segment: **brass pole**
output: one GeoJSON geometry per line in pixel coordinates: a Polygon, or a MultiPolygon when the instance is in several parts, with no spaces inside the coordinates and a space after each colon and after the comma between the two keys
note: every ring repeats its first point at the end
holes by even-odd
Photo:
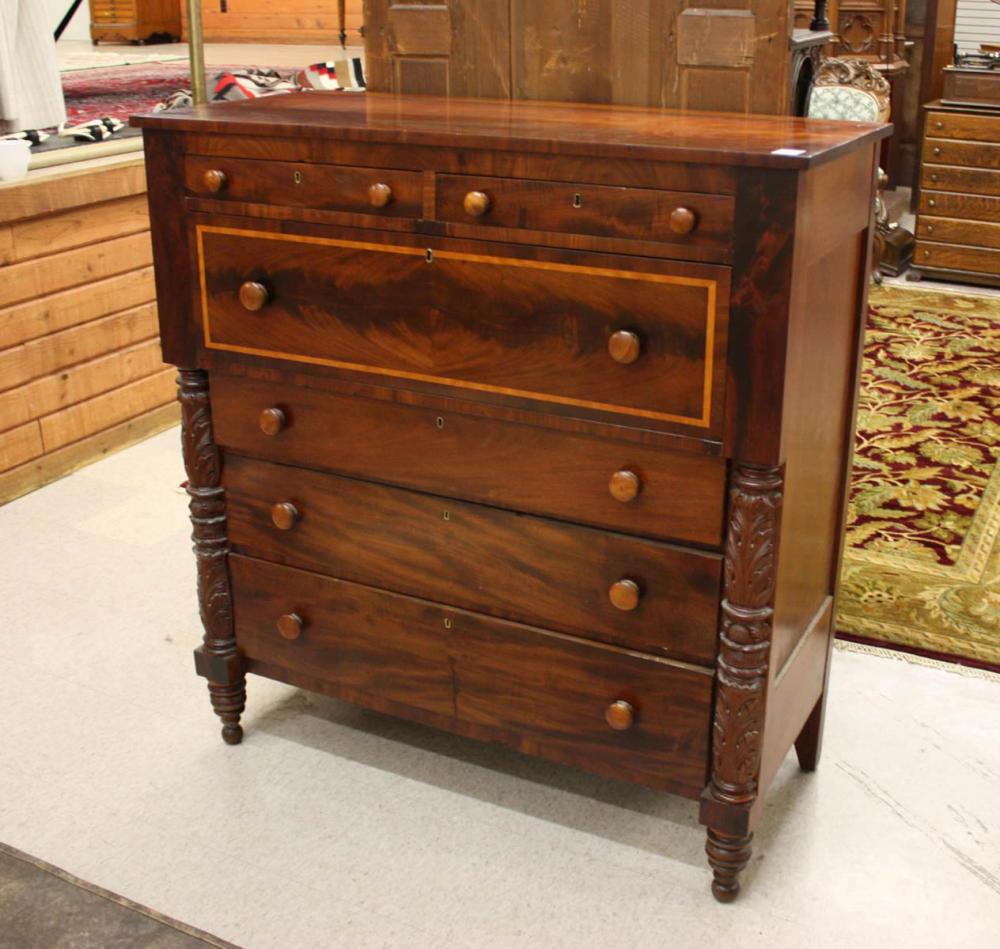
{"type": "Polygon", "coordinates": [[[205,104],[207,100],[201,8],[201,0],[186,0],[187,8],[189,56],[193,102],[197,105],[205,104]]]}

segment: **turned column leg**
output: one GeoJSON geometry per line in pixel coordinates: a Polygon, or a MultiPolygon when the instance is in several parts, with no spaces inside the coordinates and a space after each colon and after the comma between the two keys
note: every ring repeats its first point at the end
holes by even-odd
{"type": "Polygon", "coordinates": [[[223,741],[231,745],[240,743],[243,733],[239,721],[245,706],[245,678],[242,657],[236,644],[233,622],[231,590],[227,559],[229,550],[226,526],[224,490],[221,485],[221,457],[213,436],[207,374],[203,370],[181,369],[178,377],[179,397],[182,408],[182,444],[196,559],[199,606],[204,632],[203,644],[195,651],[196,671],[207,679],[210,698],[214,710],[221,720],[223,741]]]}
{"type": "Polygon", "coordinates": [[[751,813],[758,791],[775,585],[777,549],[784,479],[780,468],[736,464],[733,470],[730,489],[712,740],[712,769],[710,781],[702,797],[701,820],[708,828],[706,850],[714,875],[712,890],[718,901],[731,902],[739,892],[739,875],[751,858],[751,813]]]}
{"type": "Polygon", "coordinates": [[[709,863],[713,871],[712,893],[719,902],[732,902],[738,894],[740,889],[739,875],[748,864],[752,851],[752,834],[735,837],[726,835],[709,828],[707,833],[706,850],[709,863]]]}

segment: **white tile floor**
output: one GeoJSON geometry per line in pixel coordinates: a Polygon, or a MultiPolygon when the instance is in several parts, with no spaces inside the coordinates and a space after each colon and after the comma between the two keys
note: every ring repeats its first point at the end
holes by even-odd
{"type": "Polygon", "coordinates": [[[190,655],[199,635],[177,433],[172,430],[0,509],[3,549],[0,607],[0,840],[221,937],[249,947],[574,947],[752,946],[787,947],[997,947],[1000,939],[1000,684],[854,653],[836,653],[824,760],[817,775],[801,775],[790,759],[778,778],[740,901],[723,907],[711,900],[695,804],[521,757],[252,678],[244,745],[226,748],[190,655]]]}

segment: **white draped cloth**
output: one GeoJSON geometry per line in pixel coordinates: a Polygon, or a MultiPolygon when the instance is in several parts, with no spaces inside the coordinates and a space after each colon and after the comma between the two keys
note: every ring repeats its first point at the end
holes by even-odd
{"type": "Polygon", "coordinates": [[[0,133],[52,127],[65,121],[66,115],[53,35],[53,25],[42,0],[0,0],[0,133]]]}

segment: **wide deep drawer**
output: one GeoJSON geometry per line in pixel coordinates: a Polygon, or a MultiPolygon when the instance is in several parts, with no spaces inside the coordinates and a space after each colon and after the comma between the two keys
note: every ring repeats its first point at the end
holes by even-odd
{"type": "Polygon", "coordinates": [[[694,797],[702,791],[706,779],[713,676],[710,672],[496,619],[299,570],[232,555],[230,565],[234,591],[236,639],[242,652],[269,675],[305,676],[352,701],[383,706],[386,701],[427,713],[433,723],[500,741],[534,755],[694,797]]]}
{"type": "Polygon", "coordinates": [[[201,225],[197,227],[205,342],[209,348],[298,361],[369,374],[383,384],[405,387],[428,382],[482,400],[518,400],[548,411],[609,413],[633,419],[690,426],[709,436],[721,426],[729,271],[725,268],[570,252],[524,251],[542,258],[510,256],[510,247],[394,235],[392,244],[348,237],[379,233],[339,231],[340,237],[280,233],[201,225]]]}
{"type": "Polygon", "coordinates": [[[1000,169],[1000,144],[993,144],[928,138],[924,140],[923,153],[923,162],[928,163],[937,163],[956,166],[966,166],[974,168],[1000,169]]]}
{"type": "Polygon", "coordinates": [[[921,214],[917,222],[917,238],[943,243],[1000,249],[1000,223],[988,223],[933,217],[921,214]]]}
{"type": "Polygon", "coordinates": [[[423,178],[419,172],[401,170],[308,163],[198,156],[193,154],[185,159],[185,184],[190,195],[217,200],[370,214],[388,217],[421,218],[423,206],[423,178]]]}
{"type": "Polygon", "coordinates": [[[962,113],[928,112],[925,133],[928,137],[996,143],[1000,142],[1000,117],[962,113]]]}
{"type": "Polygon", "coordinates": [[[604,237],[718,248],[723,253],[731,249],[734,200],[732,196],[703,194],[561,182],[454,175],[439,175],[436,183],[437,217],[442,220],[485,227],[573,233],[604,237]]]}
{"type": "Polygon", "coordinates": [[[918,239],[915,250],[914,263],[921,266],[986,274],[995,277],[1000,274],[1000,250],[934,243],[918,239]]]}
{"type": "Polygon", "coordinates": [[[671,451],[460,413],[446,408],[428,408],[213,372],[210,380],[215,439],[229,450],[278,462],[321,469],[483,503],[649,536],[710,546],[721,545],[726,475],[725,459],[691,452],[671,451]]]}
{"type": "Polygon", "coordinates": [[[393,487],[229,455],[223,468],[229,536],[234,548],[241,553],[490,614],[690,661],[714,664],[722,557],[643,539],[393,487]]]}
{"type": "Polygon", "coordinates": [[[978,169],[932,164],[924,164],[922,172],[921,181],[923,187],[934,190],[986,195],[1000,198],[1000,171],[978,169]]]}
{"type": "Polygon", "coordinates": [[[925,189],[921,189],[919,209],[921,214],[994,222],[1000,222],[1000,197],[972,195],[925,189]]]}

